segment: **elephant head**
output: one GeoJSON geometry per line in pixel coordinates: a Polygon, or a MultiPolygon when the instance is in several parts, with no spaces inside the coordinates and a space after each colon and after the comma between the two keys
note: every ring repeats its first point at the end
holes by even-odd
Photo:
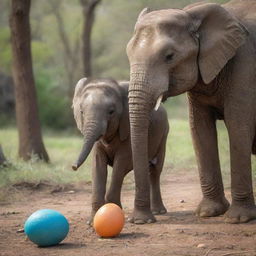
{"type": "Polygon", "coordinates": [[[121,141],[126,139],[129,134],[128,98],[127,100],[128,90],[128,82],[123,82],[119,84],[115,81],[111,79],[107,79],[91,80],[86,78],[82,78],[78,82],[75,89],[73,100],[73,107],[74,115],[78,128],[84,136],[84,144],[78,159],[74,165],[72,166],[73,170],[77,170],[81,166],[88,156],[95,142],[101,138],[108,143],[118,132],[121,141]]]}
{"type": "Polygon", "coordinates": [[[194,88],[199,81],[206,87],[211,83],[231,58],[235,55],[237,48],[241,46],[245,40],[247,35],[247,31],[239,22],[235,17],[218,4],[213,4],[199,3],[188,7],[182,10],[176,9],[170,9],[151,12],[146,8],[141,12],[136,23],[134,33],[127,46],[127,53],[130,64],[129,109],[130,114],[131,136],[134,169],[145,169],[147,165],[147,148],[149,113],[153,108],[157,109],[162,99],[172,96],[178,95],[194,88]]]}

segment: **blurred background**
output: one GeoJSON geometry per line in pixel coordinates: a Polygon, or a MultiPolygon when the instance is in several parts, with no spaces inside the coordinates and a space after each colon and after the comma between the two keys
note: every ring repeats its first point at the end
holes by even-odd
{"type": "MultiPolygon", "coordinates": [[[[80,171],[75,173],[70,171],[70,166],[76,158],[82,144],[82,137],[76,129],[71,107],[71,103],[75,84],[80,78],[89,75],[96,77],[111,77],[118,80],[129,80],[129,66],[125,50],[126,45],[130,38],[138,15],[144,7],[148,7],[152,10],[168,8],[182,8],[187,5],[199,1],[187,0],[106,0],[96,1],[94,8],[88,11],[89,0],[32,0],[30,12],[31,42],[35,83],[37,95],[37,103],[39,107],[39,117],[43,134],[43,140],[50,159],[48,164],[33,157],[25,162],[18,157],[18,134],[15,115],[15,101],[12,71],[12,57],[11,36],[9,20],[11,5],[9,0],[0,0],[0,7],[1,12],[0,19],[0,142],[5,156],[10,164],[0,169],[0,187],[4,189],[19,182],[37,182],[48,181],[60,183],[77,182],[83,180],[90,181],[90,160],[88,160],[80,171]],[[90,25],[91,33],[89,37],[85,33],[86,22],[90,25]],[[90,61],[85,57],[89,50],[90,61]],[[83,47],[87,39],[87,50],[83,47]],[[89,63],[89,69],[84,66],[89,63]]],[[[168,100],[164,105],[167,109],[171,127],[167,145],[166,168],[170,171],[176,171],[180,169],[195,169],[196,165],[192,146],[187,118],[186,94],[168,100]]],[[[227,134],[222,124],[218,124],[220,131],[219,137],[221,161],[225,172],[229,167],[229,159],[227,134]]],[[[220,0],[210,2],[224,3],[228,1],[220,0]]]]}

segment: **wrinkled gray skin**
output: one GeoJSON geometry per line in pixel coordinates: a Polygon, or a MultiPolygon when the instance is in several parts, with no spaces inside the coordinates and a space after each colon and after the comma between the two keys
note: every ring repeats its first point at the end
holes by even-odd
{"type": "Polygon", "coordinates": [[[134,34],[126,47],[130,63],[129,107],[130,111],[131,137],[136,187],[136,193],[134,219],[148,220],[153,218],[150,209],[150,203],[148,199],[149,187],[146,181],[148,172],[147,155],[147,131],[149,114],[160,95],[165,99],[188,91],[190,115],[190,124],[194,147],[197,159],[203,198],[196,211],[199,216],[206,217],[217,216],[225,213],[225,221],[229,223],[242,223],[256,218],[256,211],[253,193],[251,170],[251,153],[256,153],[255,127],[256,121],[256,0],[236,0],[223,5],[204,3],[199,3],[188,6],[182,10],[170,9],[151,12],[145,8],[140,14],[136,24],[134,34]],[[225,198],[218,153],[216,123],[217,119],[224,120],[229,135],[231,166],[231,182],[232,200],[231,207],[225,198]]]}
{"type": "MultiPolygon", "coordinates": [[[[108,202],[112,202],[121,206],[120,196],[123,180],[126,174],[133,169],[130,139],[130,130],[128,104],[128,82],[122,82],[118,84],[116,81],[108,79],[90,80],[83,78],[77,83],[73,100],[74,115],[78,127],[85,139],[84,145],[77,162],[72,166],[75,171],[85,161],[93,146],[93,151],[92,162],[93,166],[92,175],[92,219],[98,209],[104,204],[108,202]],[[108,165],[113,167],[112,176],[109,189],[106,194],[107,168],[108,165]]],[[[148,151],[149,155],[147,162],[148,163],[150,176],[147,172],[147,179],[150,184],[150,190],[149,199],[151,202],[151,211],[155,214],[162,214],[166,212],[165,208],[162,201],[159,181],[164,161],[166,140],[169,129],[167,115],[162,105],[158,111],[153,111],[150,116],[149,137],[150,135],[148,151]]],[[[139,224],[144,223],[139,220],[134,221],[139,224]]],[[[154,222],[155,218],[146,221],[154,222]]]]}

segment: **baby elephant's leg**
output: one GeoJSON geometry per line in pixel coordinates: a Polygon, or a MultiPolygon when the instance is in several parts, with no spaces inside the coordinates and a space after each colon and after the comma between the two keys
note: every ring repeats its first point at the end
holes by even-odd
{"type": "Polygon", "coordinates": [[[93,150],[92,163],[92,202],[91,217],[88,221],[87,224],[91,225],[95,214],[100,207],[105,204],[106,183],[107,181],[107,159],[105,153],[100,149],[96,146],[95,146],[93,150]]]}
{"type": "Polygon", "coordinates": [[[167,211],[163,203],[161,194],[160,185],[160,176],[162,171],[165,155],[165,143],[162,143],[160,148],[156,157],[150,164],[150,192],[151,206],[151,210],[154,215],[163,214],[165,214],[167,211]]]}
{"type": "Polygon", "coordinates": [[[118,205],[122,208],[121,199],[121,190],[123,182],[125,175],[130,171],[128,170],[127,169],[125,163],[125,159],[116,159],[116,161],[114,162],[111,180],[109,188],[106,195],[105,201],[108,203],[114,203],[118,205]]]}

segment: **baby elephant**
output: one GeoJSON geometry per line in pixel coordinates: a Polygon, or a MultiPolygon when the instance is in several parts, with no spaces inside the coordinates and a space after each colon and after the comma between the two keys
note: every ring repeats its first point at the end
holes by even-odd
{"type": "MultiPolygon", "coordinates": [[[[120,196],[123,180],[126,174],[133,169],[132,156],[130,141],[130,131],[128,103],[128,82],[122,82],[118,83],[114,80],[109,79],[91,80],[83,77],[76,85],[73,101],[73,105],[74,115],[78,128],[84,136],[85,141],[81,153],[76,163],[72,167],[75,171],[84,163],[93,146],[93,155],[92,162],[93,166],[92,181],[92,219],[99,207],[108,202],[112,202],[121,206],[120,196]],[[109,188],[106,194],[107,170],[108,165],[113,167],[112,176],[109,188]]],[[[166,213],[166,209],[163,204],[160,189],[160,176],[163,166],[165,154],[166,141],[169,129],[168,121],[166,111],[161,105],[158,110],[151,113],[151,120],[149,130],[149,144],[148,148],[150,171],[149,175],[151,202],[151,209],[153,214],[161,214],[166,213]]],[[[131,218],[130,221],[138,224],[142,223],[131,218]]],[[[151,222],[155,221],[154,218],[151,222]]]]}

